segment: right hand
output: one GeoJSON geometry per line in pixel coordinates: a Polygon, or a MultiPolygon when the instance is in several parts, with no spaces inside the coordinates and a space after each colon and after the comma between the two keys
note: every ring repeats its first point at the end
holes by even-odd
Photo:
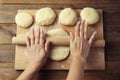
{"type": "Polygon", "coordinates": [[[92,44],[96,34],[96,32],[95,30],[89,40],[87,40],[87,27],[88,27],[86,22],[82,20],[83,21],[79,21],[76,26],[75,31],[75,35],[72,34],[74,33],[70,33],[71,38],[70,41],[70,46],[71,54],[73,58],[74,59],[80,60],[79,59],[87,61],[85,60],[87,59],[90,49],[90,48],[92,44]]]}

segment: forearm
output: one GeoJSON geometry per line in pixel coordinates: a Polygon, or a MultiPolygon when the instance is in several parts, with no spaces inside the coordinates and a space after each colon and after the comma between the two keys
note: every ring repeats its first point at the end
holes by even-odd
{"type": "Polygon", "coordinates": [[[38,67],[40,66],[36,64],[29,64],[28,66],[24,71],[17,79],[18,80],[33,80],[40,69],[42,67],[38,67]],[[36,65],[36,66],[35,67],[35,65],[36,65]]]}
{"type": "Polygon", "coordinates": [[[83,80],[84,72],[84,66],[85,62],[82,60],[77,59],[73,59],[71,63],[69,72],[67,78],[67,80],[83,80]]]}

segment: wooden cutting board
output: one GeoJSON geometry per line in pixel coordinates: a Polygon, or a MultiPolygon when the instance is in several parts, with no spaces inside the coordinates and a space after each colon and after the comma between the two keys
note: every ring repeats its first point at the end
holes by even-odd
{"type": "MultiPolygon", "coordinates": [[[[91,48],[90,54],[89,54],[87,62],[85,68],[87,70],[104,70],[105,68],[104,50],[104,47],[100,47],[102,48],[91,48]]],[[[16,45],[15,54],[15,69],[18,70],[24,70],[26,67],[28,63],[27,57],[25,55],[26,46],[18,45],[16,45]]],[[[68,58],[65,59],[65,60],[57,62],[53,61],[49,59],[48,60],[46,64],[44,65],[43,69],[46,70],[68,70],[70,66],[71,60],[71,55],[69,55],[68,58]]],[[[95,29],[97,32],[97,34],[95,38],[97,40],[104,40],[103,33],[103,16],[102,11],[100,8],[98,11],[100,15],[100,19],[98,23],[94,25],[89,26],[88,29],[92,31],[95,29]]],[[[57,15],[57,17],[54,23],[48,27],[49,26],[42,27],[45,32],[52,29],[58,28],[62,28],[67,32],[74,32],[74,26],[76,25],[72,26],[64,26],[59,24],[58,21],[58,16],[61,10],[55,10],[55,11],[57,15]]],[[[35,23],[35,19],[34,20],[33,26],[32,24],[31,27],[25,29],[20,27],[20,26],[17,25],[17,35],[20,34],[26,34],[26,32],[28,32],[32,26],[33,27],[35,28],[40,27],[35,23]]],[[[18,14],[20,12],[27,12],[29,13],[35,18],[35,15],[36,10],[18,10],[18,14]]],[[[79,17],[80,9],[76,9],[78,10],[74,10],[77,12],[78,16],[78,20],[80,20],[80,15],[79,17]]],[[[92,35],[90,34],[92,33],[88,32],[88,36],[92,35]]]]}

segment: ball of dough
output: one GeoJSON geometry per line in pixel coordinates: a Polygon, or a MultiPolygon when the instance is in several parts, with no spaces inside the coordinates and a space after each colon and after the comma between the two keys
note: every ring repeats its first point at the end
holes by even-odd
{"type": "Polygon", "coordinates": [[[75,11],[73,9],[69,8],[66,8],[60,12],[59,17],[59,23],[63,24],[64,25],[74,25],[77,21],[77,15],[75,11]]]}
{"type": "Polygon", "coordinates": [[[25,28],[29,27],[32,23],[33,22],[33,18],[32,15],[26,12],[22,12],[18,13],[15,17],[15,20],[16,24],[20,26],[21,27],[25,28]]]}
{"type": "MultiPolygon", "coordinates": [[[[49,58],[55,61],[57,61],[64,60],[69,54],[69,49],[70,51],[69,47],[63,46],[52,46],[52,48],[50,50],[49,58]]],[[[46,35],[48,37],[60,37],[58,38],[62,37],[61,38],[65,37],[65,38],[70,36],[62,29],[56,28],[58,29],[54,29],[47,32],[46,35]]]]}
{"type": "Polygon", "coordinates": [[[86,21],[89,25],[97,23],[99,19],[99,14],[97,10],[93,8],[87,7],[83,9],[80,13],[81,19],[86,21]]]}
{"type": "Polygon", "coordinates": [[[51,8],[47,7],[46,8],[42,8],[36,12],[36,14],[35,19],[37,24],[40,25],[49,25],[53,23],[56,17],[56,14],[55,13],[51,8]]]}

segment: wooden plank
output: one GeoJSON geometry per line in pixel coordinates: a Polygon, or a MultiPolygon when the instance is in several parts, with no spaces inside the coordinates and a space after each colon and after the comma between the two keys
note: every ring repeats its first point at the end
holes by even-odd
{"type": "Polygon", "coordinates": [[[14,24],[0,24],[0,43],[11,43],[12,41],[12,37],[16,35],[16,25],[14,24]]]}
{"type": "Polygon", "coordinates": [[[54,9],[62,9],[68,7],[70,7],[76,9],[81,9],[88,6],[91,7],[93,7],[99,9],[103,9],[104,11],[116,13],[116,10],[118,13],[119,9],[119,4],[109,3],[111,4],[104,4],[106,3],[103,4],[101,3],[94,5],[94,3],[92,4],[87,3],[83,3],[81,4],[53,4],[55,5],[49,4],[39,4],[41,5],[37,4],[21,4],[23,5],[19,4],[15,4],[13,5],[11,4],[7,5],[9,4],[0,5],[0,10],[11,10],[26,9],[39,9],[45,7],[50,7],[54,9]]]}
{"type": "MultiPolygon", "coordinates": [[[[38,5],[34,4],[30,5],[21,4],[23,5],[18,4],[10,5],[12,4],[6,5],[7,4],[1,5],[0,6],[0,11],[4,10],[5,11],[6,9],[6,13],[3,13],[7,15],[7,10],[16,10],[17,12],[17,9],[39,9],[41,7],[45,7],[47,6],[58,9],[58,8],[61,9],[67,7],[78,8],[82,8],[88,6],[94,7],[97,8],[102,8],[104,11],[104,26],[105,32],[106,48],[105,50],[106,54],[106,70],[104,71],[87,71],[85,74],[85,80],[120,80],[119,74],[120,76],[120,70],[119,66],[120,66],[118,63],[120,62],[120,52],[119,48],[120,42],[119,31],[120,15],[119,16],[120,10],[120,6],[118,2],[118,4],[114,4],[115,2],[111,3],[113,4],[104,4],[100,3],[96,4],[92,3],[88,4],[89,3],[75,4],[69,4],[63,5],[65,4],[60,5],[56,4],[52,5],[48,4],[46,5],[42,4],[38,5]],[[112,61],[111,64],[108,65],[108,61],[112,61]]],[[[43,75],[43,80],[55,80],[59,78],[59,80],[65,80],[67,73],[66,71],[47,71],[40,75],[43,75]],[[56,74],[58,75],[55,75],[56,74]],[[58,77],[55,77],[56,76],[58,77]]],[[[0,70],[0,78],[2,78],[2,80],[13,80],[17,79],[15,77],[19,75],[21,72],[19,74],[19,71],[16,72],[13,68],[13,65],[11,69],[8,69],[9,65],[6,69],[2,68],[5,67],[5,64],[4,65],[0,70]]],[[[14,19],[15,18],[11,18],[13,24],[14,21],[12,19],[14,19]]],[[[7,22],[2,22],[4,23],[11,22],[9,21],[5,21],[7,22]]],[[[7,54],[9,54],[9,51],[7,51],[7,54]]],[[[6,45],[6,49],[3,50],[7,50],[7,47],[6,45]]],[[[10,55],[14,56],[14,54],[12,54],[10,55]]],[[[6,62],[7,59],[5,59],[5,62],[6,62]]],[[[2,15],[4,14],[0,15],[0,16],[4,16],[2,15]]],[[[0,18],[1,19],[3,19],[4,18],[0,18]]],[[[4,62],[4,60],[1,61],[4,62]]],[[[15,13],[13,16],[14,17],[15,13]]],[[[5,56],[7,56],[6,54],[5,56]]],[[[7,62],[9,62],[8,60],[7,62]]],[[[3,65],[2,63],[1,65],[3,65]]]]}
{"type": "MultiPolygon", "coordinates": [[[[86,64],[86,68],[84,69],[91,70],[103,70],[105,68],[104,55],[104,48],[93,48],[90,53],[91,54],[88,59],[88,63],[86,64]]],[[[28,61],[24,53],[25,53],[26,47],[27,46],[23,46],[17,45],[16,48],[15,65],[15,69],[22,70],[20,69],[25,69],[26,65],[27,67],[28,61]]],[[[69,56],[66,60],[59,62],[57,62],[49,60],[47,64],[45,65],[44,69],[55,70],[64,70],[69,69],[70,64],[71,60],[71,56],[69,56]]],[[[100,19],[98,23],[94,25],[90,25],[92,26],[88,27],[93,29],[89,29],[88,33],[90,37],[90,30],[91,30],[95,29],[97,32],[97,36],[94,38],[97,40],[105,39],[103,37],[103,21],[102,16],[103,18],[102,11],[101,9],[98,10],[100,17],[100,19]]],[[[56,20],[53,24],[48,27],[45,27],[43,28],[44,30],[45,31],[56,28],[60,28],[62,27],[65,31],[69,32],[68,33],[72,31],[74,34],[74,27],[65,26],[63,25],[59,26],[59,24],[56,23],[59,21],[56,21],[59,19],[56,19],[56,20]],[[58,25],[56,27],[56,24],[58,25]]],[[[30,28],[38,26],[35,21],[34,24],[30,27],[25,29],[20,27],[21,26],[17,26],[17,35],[20,34],[25,34],[29,29],[30,31],[30,28]]],[[[18,13],[21,12],[26,12],[30,13],[34,18],[35,16],[35,14],[36,10],[19,10],[18,13]]],[[[55,10],[55,11],[58,16],[61,10],[55,10]]],[[[76,9],[78,10],[75,10],[78,15],[80,11],[80,10],[81,9],[76,9]]]]}
{"type": "Polygon", "coordinates": [[[12,10],[3,10],[1,11],[0,12],[0,16],[1,14],[0,19],[0,23],[15,23],[14,19],[15,17],[16,11],[12,10]]]}
{"type": "Polygon", "coordinates": [[[2,62],[3,63],[10,62],[14,62],[15,56],[15,46],[10,44],[0,44],[0,64],[2,62]]]}
{"type": "Polygon", "coordinates": [[[34,4],[74,4],[87,3],[120,3],[120,1],[118,0],[112,1],[114,0],[99,0],[101,1],[97,0],[51,0],[53,1],[49,0],[21,0],[23,1],[19,0],[1,0],[0,3],[21,3],[34,4]]]}
{"type": "Polygon", "coordinates": [[[6,69],[13,68],[14,70],[14,63],[12,62],[8,62],[4,63],[0,62],[0,68],[6,69]]]}
{"type": "MultiPolygon", "coordinates": [[[[120,62],[106,62],[106,70],[100,71],[85,71],[85,80],[118,80],[120,79],[119,74],[120,76],[120,70],[119,65],[120,67],[120,62]]],[[[10,66],[7,64],[10,64],[15,65],[11,63],[0,63],[0,77],[1,80],[14,80],[20,75],[22,71],[17,71],[12,67],[14,66],[10,66]],[[1,66],[2,65],[7,65],[3,67],[1,67],[1,66]]],[[[68,71],[60,71],[56,70],[58,71],[40,71],[38,75],[37,75],[35,80],[66,80],[66,77],[68,73],[68,71]]]]}

